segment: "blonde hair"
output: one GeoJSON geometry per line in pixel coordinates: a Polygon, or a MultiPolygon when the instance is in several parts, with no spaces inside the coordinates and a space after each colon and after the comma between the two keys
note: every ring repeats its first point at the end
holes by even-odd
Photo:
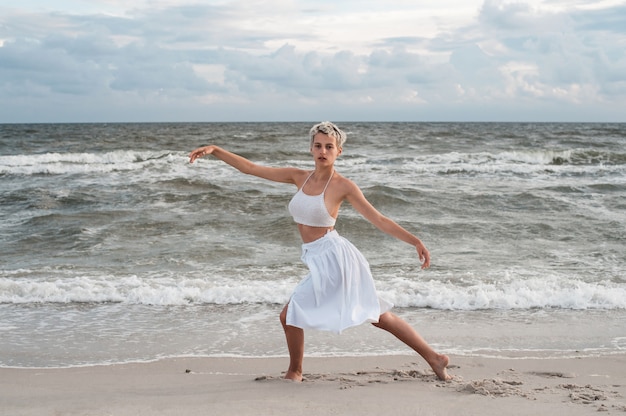
{"type": "Polygon", "coordinates": [[[326,134],[331,137],[335,138],[337,147],[341,149],[347,138],[347,135],[333,123],[328,121],[324,121],[315,125],[311,128],[309,133],[312,147],[314,138],[317,133],[322,133],[326,134]]]}

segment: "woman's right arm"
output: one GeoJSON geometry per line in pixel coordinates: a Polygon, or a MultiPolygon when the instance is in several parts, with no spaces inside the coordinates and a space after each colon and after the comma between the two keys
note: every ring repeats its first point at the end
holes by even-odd
{"type": "Polygon", "coordinates": [[[252,175],[277,182],[289,183],[298,184],[297,176],[302,175],[304,171],[294,168],[281,168],[269,167],[256,164],[245,158],[223,149],[217,146],[211,145],[198,148],[192,151],[189,156],[191,164],[199,158],[210,154],[219,159],[243,173],[252,175]]]}

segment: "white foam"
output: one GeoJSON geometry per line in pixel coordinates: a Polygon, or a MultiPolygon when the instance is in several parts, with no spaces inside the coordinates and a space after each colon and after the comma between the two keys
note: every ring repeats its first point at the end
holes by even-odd
{"type": "Polygon", "coordinates": [[[116,171],[131,171],[143,169],[148,165],[171,163],[174,158],[176,163],[182,163],[182,154],[175,158],[172,153],[166,152],[120,150],[101,154],[85,153],[50,153],[34,155],[20,155],[0,156],[0,174],[32,175],[41,174],[59,175],[64,174],[105,173],[116,171]]]}
{"type": "MultiPolygon", "coordinates": [[[[381,164],[387,166],[392,165],[413,174],[417,172],[436,175],[445,174],[513,174],[517,175],[542,174],[547,171],[562,174],[574,174],[599,172],[612,173],[618,172],[624,173],[626,166],[622,164],[611,164],[611,153],[590,156],[589,150],[583,149],[558,150],[537,149],[539,150],[464,153],[460,152],[452,152],[437,154],[423,154],[405,158],[379,159],[366,156],[356,156],[341,161],[342,166],[358,170],[359,165],[375,166],[381,164]]],[[[184,176],[196,174],[198,170],[186,171],[189,166],[186,152],[151,151],[141,150],[119,150],[100,154],[90,153],[49,153],[45,154],[0,156],[0,174],[10,174],[25,175],[48,174],[103,173],[115,171],[130,171],[143,169],[147,166],[158,167],[168,166],[184,176]]],[[[302,165],[302,161],[289,161],[294,165],[302,165]]]]}
{"type": "MultiPolygon", "coordinates": [[[[142,278],[136,276],[64,277],[45,279],[37,278],[13,277],[9,275],[0,280],[0,303],[39,303],[114,302],[151,305],[226,304],[246,304],[251,303],[282,304],[287,301],[297,281],[288,279],[282,280],[266,280],[243,276],[238,280],[231,278],[156,277],[142,278]]],[[[588,283],[580,280],[554,277],[514,279],[493,283],[461,284],[438,280],[423,281],[401,278],[378,282],[379,294],[399,307],[415,307],[454,310],[561,308],[578,310],[591,309],[626,309],[626,285],[609,282],[588,283]]]]}
{"type": "Polygon", "coordinates": [[[479,283],[468,285],[460,285],[438,281],[417,282],[409,280],[402,280],[379,284],[381,294],[400,307],[423,307],[447,310],[518,309],[557,308],[580,310],[589,309],[626,309],[626,286],[608,282],[590,283],[574,279],[555,277],[529,278],[492,283],[479,283]]]}

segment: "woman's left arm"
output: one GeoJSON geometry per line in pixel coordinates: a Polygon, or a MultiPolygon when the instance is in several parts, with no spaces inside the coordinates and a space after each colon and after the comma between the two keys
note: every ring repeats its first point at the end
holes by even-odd
{"type": "Polygon", "coordinates": [[[422,269],[428,268],[430,264],[430,254],[420,239],[402,227],[394,221],[380,213],[365,197],[360,188],[353,182],[348,180],[348,190],[346,194],[346,200],[366,219],[382,231],[390,235],[415,247],[422,265],[422,269]]]}

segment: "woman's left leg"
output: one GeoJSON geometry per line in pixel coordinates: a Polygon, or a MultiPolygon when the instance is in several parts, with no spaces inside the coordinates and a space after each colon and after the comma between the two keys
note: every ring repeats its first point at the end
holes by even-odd
{"type": "Polygon", "coordinates": [[[286,320],[288,305],[285,305],[280,315],[280,320],[284,330],[288,347],[290,358],[290,362],[288,370],[284,378],[295,381],[302,381],[302,370],[304,351],[304,332],[302,328],[294,327],[296,326],[287,325],[286,320]]]}
{"type": "Polygon", "coordinates": [[[446,368],[449,362],[449,358],[445,355],[437,353],[421,336],[417,331],[401,318],[390,312],[385,312],[380,317],[378,323],[373,323],[373,325],[389,332],[410,347],[425,359],[438,377],[442,380],[450,380],[452,377],[447,374],[446,368]]]}

